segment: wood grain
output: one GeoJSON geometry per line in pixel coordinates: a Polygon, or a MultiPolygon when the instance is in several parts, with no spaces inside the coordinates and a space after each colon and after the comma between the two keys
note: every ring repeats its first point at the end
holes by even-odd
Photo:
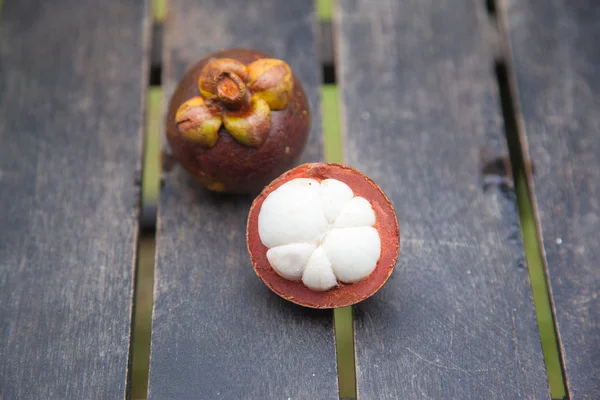
{"type": "MultiPolygon", "coordinates": [[[[149,391],[149,399],[334,399],[338,397],[332,312],[305,309],[283,300],[269,290],[255,274],[249,260],[245,241],[246,221],[252,198],[248,196],[220,196],[204,191],[180,167],[166,173],[160,197],[157,238],[157,253],[149,391]]],[[[287,61],[303,83],[312,107],[312,134],[302,161],[322,160],[319,102],[319,67],[317,57],[316,18],[312,2],[301,0],[290,1],[264,0],[249,3],[244,0],[211,0],[200,3],[190,0],[170,1],[166,26],[164,70],[165,95],[169,98],[185,69],[208,53],[227,47],[248,47],[268,52],[287,61]]]]}
{"type": "Polygon", "coordinates": [[[504,1],[506,26],[512,46],[512,56],[520,104],[523,140],[529,143],[529,155],[536,168],[535,176],[529,178],[534,187],[547,271],[570,399],[600,399],[600,251],[598,236],[600,229],[600,101],[600,48],[597,41],[600,36],[600,8],[595,0],[574,1],[504,1]]]}
{"type": "Polygon", "coordinates": [[[146,80],[146,11],[144,2],[74,0],[40,1],[4,1],[0,25],[0,247],[0,399],[113,399],[126,398],[138,208],[143,100],[146,80]]]}
{"type": "Polygon", "coordinates": [[[507,153],[491,53],[483,35],[485,19],[484,2],[465,0],[340,0],[336,22],[346,162],[372,177],[393,200],[400,223],[402,249],[396,269],[384,288],[371,299],[354,307],[358,398],[363,399],[441,399],[549,398],[549,392],[518,222],[515,196],[503,177],[488,173],[488,161],[507,153]]]}

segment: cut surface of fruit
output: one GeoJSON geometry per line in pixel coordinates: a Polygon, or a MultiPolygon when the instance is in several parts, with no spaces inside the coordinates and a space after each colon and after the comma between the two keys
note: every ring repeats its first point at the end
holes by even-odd
{"type": "Polygon", "coordinates": [[[387,280],[395,265],[399,249],[399,231],[397,219],[390,201],[376,184],[363,174],[351,168],[337,164],[313,163],[302,165],[284,174],[267,186],[254,202],[249,215],[247,237],[249,253],[256,272],[273,291],[290,301],[313,308],[328,308],[341,307],[356,303],[374,294],[387,280]]]}
{"type": "Polygon", "coordinates": [[[337,281],[348,283],[355,283],[365,278],[374,270],[380,255],[381,245],[379,235],[374,227],[375,221],[375,214],[369,202],[362,197],[355,197],[350,187],[338,180],[327,179],[320,182],[314,179],[304,178],[296,178],[287,182],[268,195],[263,204],[258,217],[259,236],[263,244],[268,247],[267,258],[274,270],[285,279],[300,280],[309,288],[317,291],[328,290],[337,285],[337,281]]]}

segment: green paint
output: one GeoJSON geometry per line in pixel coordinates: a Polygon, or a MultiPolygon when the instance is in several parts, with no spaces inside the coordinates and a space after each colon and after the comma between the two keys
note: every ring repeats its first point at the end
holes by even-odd
{"type": "Polygon", "coordinates": [[[316,6],[318,19],[322,21],[331,21],[333,16],[334,0],[316,0],[316,6]]]}
{"type": "Polygon", "coordinates": [[[552,399],[562,399],[566,396],[558,348],[549,298],[541,250],[538,242],[536,222],[534,215],[525,177],[523,171],[518,171],[516,179],[516,190],[524,245],[530,277],[532,292],[541,339],[544,357],[552,399]]]}
{"type": "MultiPolygon", "coordinates": [[[[334,318],[338,372],[339,389],[341,398],[356,398],[355,384],[356,380],[355,374],[354,343],[352,310],[351,306],[334,310],[334,318]]],[[[322,86],[321,95],[322,104],[323,126],[325,160],[329,162],[343,163],[343,153],[340,124],[338,88],[333,84],[327,84],[322,86]]]]}
{"type": "Polygon", "coordinates": [[[167,0],[152,0],[152,5],[153,17],[155,21],[161,22],[165,20],[167,12],[167,0]]]}

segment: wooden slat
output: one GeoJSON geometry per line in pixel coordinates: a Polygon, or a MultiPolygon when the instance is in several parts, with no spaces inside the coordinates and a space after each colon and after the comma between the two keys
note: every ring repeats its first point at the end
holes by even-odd
{"type": "Polygon", "coordinates": [[[549,398],[549,392],[520,235],[514,192],[494,183],[502,180],[487,174],[486,158],[507,153],[493,71],[493,61],[484,38],[484,2],[467,0],[340,0],[337,21],[340,78],[346,162],[374,178],[394,202],[401,227],[401,252],[396,270],[384,288],[371,299],[354,307],[358,398],[438,399],[549,398]]]}
{"type": "MultiPolygon", "coordinates": [[[[332,315],[331,311],[311,311],[284,301],[270,291],[255,274],[249,261],[245,241],[246,221],[252,198],[245,196],[218,196],[204,191],[179,168],[166,174],[160,198],[157,239],[157,255],[149,391],[150,399],[216,398],[233,399],[337,399],[337,382],[332,315]]],[[[168,98],[187,67],[210,52],[229,47],[248,47],[268,52],[287,61],[303,83],[311,104],[313,118],[312,135],[302,161],[322,159],[319,102],[319,69],[317,57],[316,22],[312,2],[303,0],[286,1],[268,0],[248,2],[244,0],[210,0],[199,3],[191,0],[174,0],[169,3],[169,13],[166,24],[164,73],[165,93],[168,98]]]]}
{"type": "Polygon", "coordinates": [[[546,259],[546,263],[570,399],[600,399],[600,238],[600,48],[598,42],[600,35],[600,4],[593,0],[573,1],[556,1],[528,0],[505,2],[507,23],[512,45],[512,54],[521,107],[520,112],[529,145],[529,154],[535,166],[534,188],[546,259]]]}
{"type": "Polygon", "coordinates": [[[137,224],[143,98],[147,62],[145,33],[146,9],[143,1],[41,0],[4,1],[0,23],[0,369],[0,399],[116,399],[126,397],[137,224]]]}

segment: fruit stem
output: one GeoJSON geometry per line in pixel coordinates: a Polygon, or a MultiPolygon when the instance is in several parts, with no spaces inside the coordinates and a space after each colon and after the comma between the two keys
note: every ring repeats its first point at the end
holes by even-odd
{"type": "Polygon", "coordinates": [[[224,106],[233,110],[241,108],[243,105],[247,104],[246,86],[242,79],[236,74],[230,71],[225,71],[217,76],[216,80],[217,96],[224,106]]]}

